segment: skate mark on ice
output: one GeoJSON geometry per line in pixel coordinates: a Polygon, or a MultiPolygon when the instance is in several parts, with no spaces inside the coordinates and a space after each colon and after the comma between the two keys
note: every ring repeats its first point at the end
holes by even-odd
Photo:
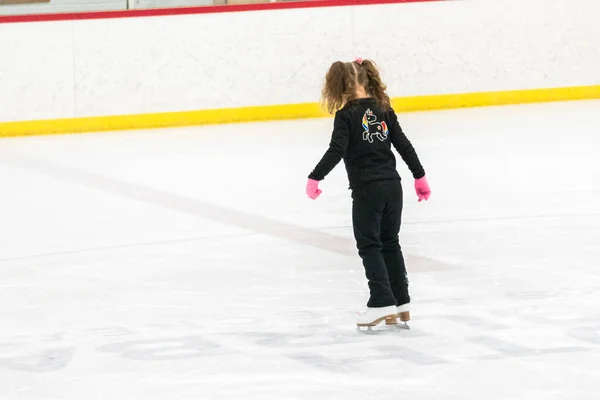
{"type": "Polygon", "coordinates": [[[209,341],[197,336],[188,336],[184,337],[138,340],[109,344],[96,349],[101,352],[118,354],[124,357],[139,360],[162,360],[183,359],[213,356],[228,355],[237,353],[236,351],[224,347],[216,343],[209,341]]]}
{"type": "Polygon", "coordinates": [[[430,298],[428,299],[423,299],[418,302],[424,304],[433,304],[437,306],[440,304],[456,306],[472,305],[471,301],[464,298],[430,298]]]}
{"type": "Polygon", "coordinates": [[[580,352],[589,351],[589,349],[582,347],[559,347],[551,348],[535,349],[508,342],[495,338],[484,336],[469,338],[468,341],[496,352],[498,354],[485,355],[476,358],[480,360],[489,360],[502,359],[512,357],[520,357],[555,354],[580,352]]]}
{"type": "Polygon", "coordinates": [[[557,296],[557,292],[539,291],[520,291],[516,292],[506,292],[504,295],[512,299],[515,298],[526,300],[544,300],[552,298],[557,296]]]}
{"type": "Polygon", "coordinates": [[[302,353],[288,356],[292,359],[309,365],[315,368],[334,373],[345,373],[360,372],[360,369],[353,364],[361,362],[360,360],[351,358],[338,360],[331,359],[320,355],[308,353],[302,353]]]}
{"type": "MultiPolygon", "coordinates": [[[[247,337],[253,337],[257,345],[269,347],[302,347],[321,346],[342,344],[354,342],[354,336],[344,332],[332,331],[330,330],[325,332],[321,331],[319,335],[307,333],[303,334],[300,333],[296,334],[278,333],[274,332],[268,333],[262,333],[252,332],[243,335],[247,337]]],[[[320,327],[324,330],[328,328],[320,327]]],[[[320,329],[318,327],[314,329],[320,329]]]]}
{"type": "Polygon", "coordinates": [[[578,340],[579,340],[596,345],[600,345],[600,325],[594,325],[596,326],[579,327],[573,328],[568,331],[569,336],[578,340]]]}
{"type": "Polygon", "coordinates": [[[213,240],[216,238],[237,238],[251,235],[253,233],[247,233],[235,234],[226,234],[187,238],[176,239],[145,242],[138,242],[119,245],[93,247],[78,249],[60,251],[27,255],[5,258],[0,258],[0,263],[19,261],[43,258],[66,256],[89,253],[109,251],[113,250],[135,248],[139,247],[163,245],[184,243],[189,242],[195,242],[209,240],[213,240]]]}
{"type": "Polygon", "coordinates": [[[473,337],[468,339],[469,342],[473,343],[494,351],[504,354],[508,354],[512,355],[516,354],[533,353],[536,351],[530,348],[519,345],[512,343],[506,342],[502,340],[486,336],[480,336],[478,337],[473,337]]]}
{"type": "Polygon", "coordinates": [[[66,335],[66,333],[62,332],[58,332],[60,333],[56,333],[49,335],[43,336],[40,340],[52,342],[59,341],[60,341],[64,339],[66,335]]]}
{"type": "Polygon", "coordinates": [[[65,347],[63,348],[57,348],[46,350],[40,354],[20,357],[12,357],[0,358],[0,368],[6,368],[14,370],[30,372],[50,372],[60,370],[69,364],[75,354],[76,348],[74,347],[65,347]]]}
{"type": "Polygon", "coordinates": [[[581,352],[587,352],[591,350],[589,348],[579,347],[563,347],[561,348],[557,348],[541,349],[537,351],[534,350],[526,352],[518,353],[505,353],[489,355],[485,355],[477,358],[477,359],[482,361],[499,360],[509,358],[539,356],[558,354],[567,354],[581,352]]]}
{"type": "Polygon", "coordinates": [[[293,310],[285,314],[287,319],[292,319],[297,320],[302,319],[306,319],[310,321],[314,321],[319,319],[323,319],[331,315],[323,313],[307,310],[293,310]]]}
{"type": "MultiPolygon", "coordinates": [[[[260,326],[265,323],[264,319],[247,316],[236,316],[232,317],[215,318],[211,321],[211,327],[224,329],[222,328],[230,329],[234,328],[239,329],[240,327],[251,326],[260,326]]],[[[189,325],[194,329],[201,329],[201,327],[197,325],[189,325]]]]}
{"type": "Polygon", "coordinates": [[[161,331],[161,332],[170,331],[181,331],[183,327],[171,324],[163,324],[155,323],[153,324],[149,324],[148,327],[149,328],[161,331]]]}
{"type": "Polygon", "coordinates": [[[449,361],[401,346],[390,345],[388,346],[379,346],[374,348],[383,354],[393,359],[401,359],[417,365],[425,366],[449,364],[449,361]]]}
{"type": "Polygon", "coordinates": [[[600,316],[580,317],[573,317],[565,316],[560,314],[550,315],[546,312],[543,313],[539,312],[534,313],[520,313],[518,317],[524,321],[538,323],[544,325],[551,325],[555,326],[560,325],[568,326],[575,325],[583,325],[583,329],[586,329],[590,327],[597,326],[591,329],[600,329],[600,316]]]}
{"type": "Polygon", "coordinates": [[[95,328],[86,330],[86,331],[96,333],[106,337],[113,337],[133,335],[138,334],[136,332],[124,327],[109,327],[107,328],[95,328]]]}
{"type": "Polygon", "coordinates": [[[480,317],[460,315],[444,314],[434,314],[419,317],[419,319],[426,320],[430,320],[443,319],[452,321],[462,325],[468,326],[474,328],[485,330],[501,330],[508,329],[509,326],[491,321],[480,317]]]}

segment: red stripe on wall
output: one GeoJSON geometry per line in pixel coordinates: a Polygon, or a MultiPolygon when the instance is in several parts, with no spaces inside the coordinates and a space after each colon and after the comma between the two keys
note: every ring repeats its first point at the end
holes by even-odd
{"type": "Polygon", "coordinates": [[[309,1],[251,4],[189,7],[157,9],[147,9],[120,11],[84,12],[4,16],[0,16],[0,23],[12,23],[81,20],[126,18],[201,14],[233,12],[242,12],[266,10],[272,10],[291,9],[367,5],[386,4],[432,2],[438,1],[450,1],[448,0],[313,0],[309,1]]]}

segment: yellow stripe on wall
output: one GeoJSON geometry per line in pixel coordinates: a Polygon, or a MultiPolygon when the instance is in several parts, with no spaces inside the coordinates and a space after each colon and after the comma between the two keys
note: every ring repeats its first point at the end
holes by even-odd
{"type": "Polygon", "coordinates": [[[393,105],[396,111],[401,112],[447,109],[471,107],[493,106],[560,101],[600,99],[600,85],[586,86],[505,91],[468,93],[460,94],[420,96],[393,99],[393,105]]]}
{"type": "MultiPolygon", "coordinates": [[[[16,137],[21,136],[78,133],[190,126],[212,124],[233,123],[327,117],[327,113],[322,110],[317,102],[297,104],[262,106],[192,111],[142,114],[31,121],[0,122],[0,137],[16,137]]],[[[398,112],[407,112],[471,107],[491,106],[558,101],[600,99],[600,85],[588,86],[492,92],[467,93],[446,95],[434,95],[392,98],[394,109],[398,112]]]]}

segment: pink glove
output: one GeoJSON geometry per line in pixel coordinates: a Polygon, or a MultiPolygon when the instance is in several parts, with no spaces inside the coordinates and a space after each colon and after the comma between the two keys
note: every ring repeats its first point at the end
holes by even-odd
{"type": "Polygon", "coordinates": [[[309,198],[313,199],[313,200],[317,198],[322,192],[323,191],[318,188],[319,182],[319,181],[311,179],[309,179],[306,186],[306,194],[307,194],[309,198]]]}
{"type": "Polygon", "coordinates": [[[423,200],[428,200],[430,196],[431,192],[430,188],[425,176],[421,178],[416,180],[415,181],[415,189],[420,202],[423,200]]]}

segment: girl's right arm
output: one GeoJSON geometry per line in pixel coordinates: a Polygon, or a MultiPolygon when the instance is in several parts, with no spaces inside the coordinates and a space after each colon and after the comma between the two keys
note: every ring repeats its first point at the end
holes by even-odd
{"type": "Polygon", "coordinates": [[[413,146],[400,127],[397,117],[393,110],[389,113],[390,129],[390,138],[393,145],[407,165],[412,174],[415,179],[419,179],[425,176],[425,172],[421,163],[413,146]]]}

